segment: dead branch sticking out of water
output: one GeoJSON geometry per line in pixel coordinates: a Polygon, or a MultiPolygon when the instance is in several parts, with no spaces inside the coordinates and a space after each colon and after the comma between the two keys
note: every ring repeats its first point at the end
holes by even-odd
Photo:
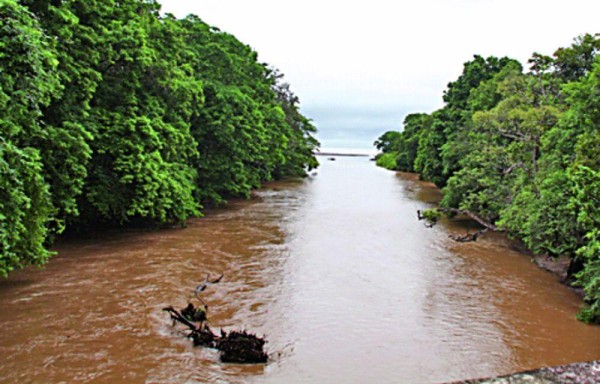
{"type": "Polygon", "coordinates": [[[230,363],[263,363],[267,361],[268,356],[264,351],[265,340],[255,335],[244,330],[238,331],[232,331],[228,333],[222,330],[220,336],[213,333],[208,324],[207,311],[208,306],[204,302],[199,294],[205,290],[208,285],[217,283],[222,279],[223,275],[214,280],[210,280],[210,274],[204,283],[196,287],[194,294],[202,304],[197,307],[190,302],[186,308],[179,311],[171,306],[162,309],[169,313],[174,325],[177,323],[183,324],[191,331],[188,337],[191,338],[195,346],[201,346],[218,349],[220,352],[220,361],[230,363]]]}

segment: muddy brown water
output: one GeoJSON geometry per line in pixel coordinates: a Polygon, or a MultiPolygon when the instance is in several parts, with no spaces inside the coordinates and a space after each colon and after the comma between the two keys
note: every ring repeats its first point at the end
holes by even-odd
{"type": "Polygon", "coordinates": [[[324,159],[317,176],[304,180],[269,184],[249,201],[234,201],[226,208],[209,212],[204,218],[191,221],[187,229],[106,234],[57,246],[58,255],[42,271],[34,268],[12,274],[9,279],[0,281],[0,382],[14,383],[135,382],[165,383],[196,382],[223,383],[430,383],[502,374],[514,371],[600,358],[600,328],[581,324],[574,317],[582,301],[550,274],[540,270],[500,236],[487,236],[477,243],[459,244],[447,238],[450,232],[465,232],[463,223],[444,223],[428,230],[416,220],[416,210],[439,198],[439,191],[409,175],[397,174],[374,167],[366,158],[338,158],[335,162],[324,159]],[[181,328],[173,326],[161,308],[171,304],[183,308],[195,285],[208,273],[223,274],[225,280],[205,291],[213,327],[242,327],[267,336],[271,363],[251,366],[220,364],[215,350],[192,347],[181,328]]]}

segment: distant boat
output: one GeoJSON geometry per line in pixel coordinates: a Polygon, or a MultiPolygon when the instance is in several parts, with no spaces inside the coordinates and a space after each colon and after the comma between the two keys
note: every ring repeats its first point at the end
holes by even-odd
{"type": "Polygon", "coordinates": [[[333,161],[337,160],[336,159],[335,157],[330,157],[326,160],[333,161]]]}

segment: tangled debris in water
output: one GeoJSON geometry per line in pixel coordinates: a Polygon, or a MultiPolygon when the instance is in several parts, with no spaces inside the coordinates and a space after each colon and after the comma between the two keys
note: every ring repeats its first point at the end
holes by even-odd
{"type": "Polygon", "coordinates": [[[195,291],[195,295],[202,304],[196,307],[191,302],[184,308],[179,311],[171,306],[162,309],[169,313],[174,325],[178,323],[182,324],[188,327],[191,331],[188,335],[192,340],[194,345],[218,349],[220,352],[220,361],[228,363],[266,363],[268,356],[263,349],[266,342],[263,338],[257,336],[244,330],[240,331],[232,331],[228,333],[222,330],[220,335],[216,335],[210,328],[208,324],[207,311],[207,306],[199,295],[208,285],[217,283],[222,279],[223,275],[211,282],[208,275],[205,282],[197,287],[195,291]]]}
{"type": "Polygon", "coordinates": [[[251,362],[256,363],[266,362],[268,357],[266,353],[263,350],[265,340],[245,331],[232,331],[219,339],[216,343],[216,348],[221,351],[221,362],[240,363],[247,363],[251,362]]]}

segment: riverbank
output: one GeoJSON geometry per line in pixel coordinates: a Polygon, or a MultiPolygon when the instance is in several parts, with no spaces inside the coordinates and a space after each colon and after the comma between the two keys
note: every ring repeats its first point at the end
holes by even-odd
{"type": "Polygon", "coordinates": [[[561,283],[567,286],[581,297],[584,298],[585,294],[584,290],[580,286],[574,285],[573,277],[568,275],[571,259],[567,256],[563,255],[555,258],[547,255],[532,255],[532,261],[540,268],[558,277],[561,283]]]}
{"type": "Polygon", "coordinates": [[[600,360],[595,361],[576,363],[561,366],[549,367],[521,372],[494,378],[490,378],[470,380],[454,382],[450,384],[589,384],[600,383],[600,360]]]}
{"type": "MultiPolygon", "coordinates": [[[[588,362],[581,362],[517,372],[508,375],[451,382],[450,384],[561,384],[587,384],[600,383],[600,359],[588,362]]],[[[485,236],[495,236],[503,238],[508,243],[509,247],[529,258],[538,268],[556,277],[558,281],[583,298],[584,294],[582,289],[573,285],[569,278],[568,271],[570,263],[570,258],[566,256],[555,257],[533,254],[520,240],[508,238],[504,233],[489,233],[485,236]]],[[[439,197],[441,200],[441,190],[432,183],[425,181],[419,180],[418,174],[402,172],[396,172],[403,178],[417,183],[430,190],[435,190],[440,193],[439,197]]],[[[471,228],[474,222],[465,216],[446,220],[462,228],[471,228]]],[[[427,204],[437,205],[439,201],[428,199],[427,204]]],[[[457,227],[452,230],[456,231],[457,227]]]]}
{"type": "MultiPolygon", "coordinates": [[[[532,262],[541,269],[557,277],[561,284],[566,286],[582,298],[584,297],[584,292],[582,288],[574,285],[573,275],[569,276],[569,268],[571,260],[568,256],[563,255],[558,257],[554,257],[547,255],[533,254],[520,239],[511,239],[503,232],[494,233],[489,232],[483,236],[497,235],[502,237],[510,244],[510,248],[529,257],[532,262]]],[[[391,170],[403,178],[419,184],[432,192],[430,197],[422,202],[436,208],[443,197],[442,192],[434,183],[428,181],[420,180],[420,176],[416,173],[397,171],[391,170]]],[[[458,236],[465,234],[460,232],[467,228],[467,231],[474,231],[481,227],[477,223],[467,216],[459,215],[451,219],[447,218],[450,222],[456,224],[460,227],[460,231],[454,230],[458,236]]]]}

